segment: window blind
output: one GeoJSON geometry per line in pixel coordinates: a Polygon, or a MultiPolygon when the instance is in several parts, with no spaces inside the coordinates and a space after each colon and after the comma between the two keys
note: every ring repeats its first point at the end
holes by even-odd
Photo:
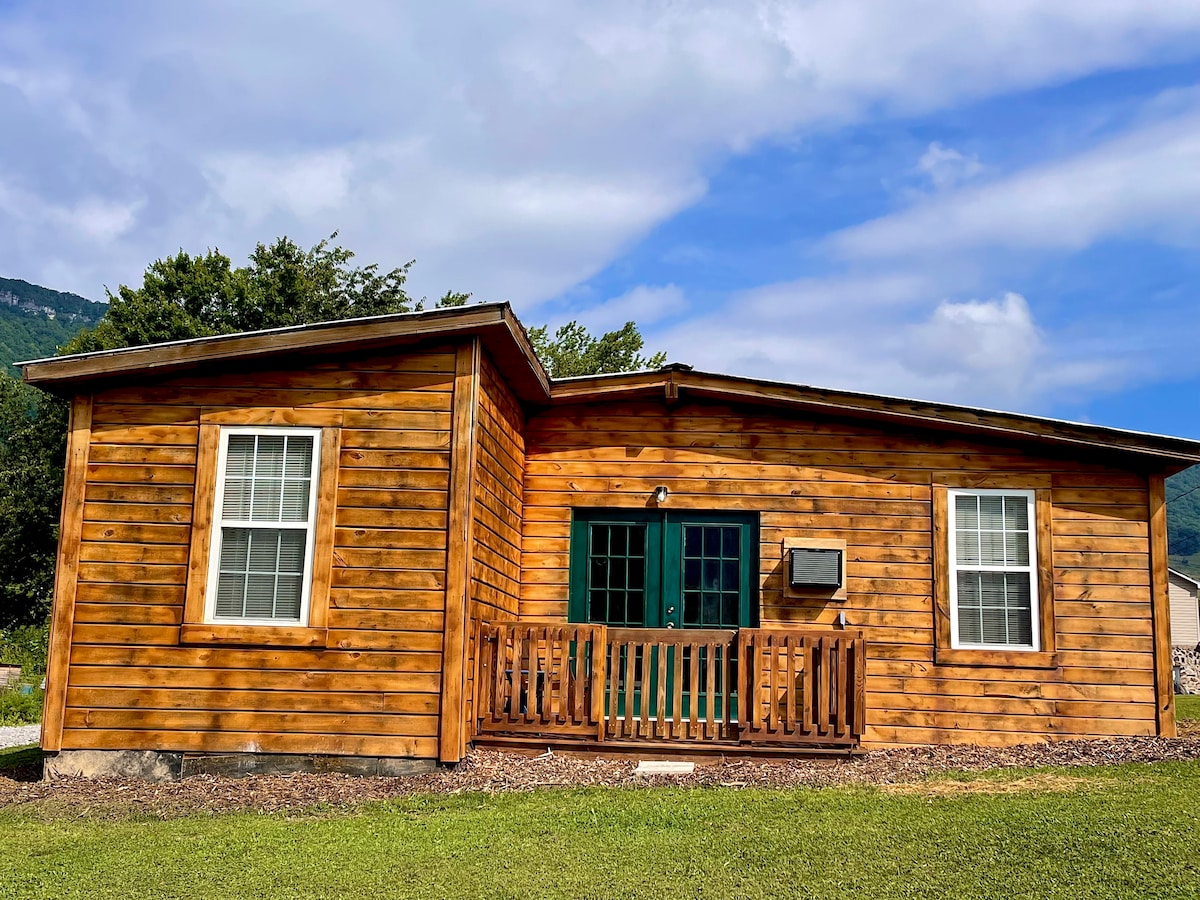
{"type": "Polygon", "coordinates": [[[1034,586],[1031,497],[1028,492],[961,492],[953,493],[951,541],[951,573],[957,644],[971,646],[1034,649],[1036,601],[1034,586]]]}
{"type": "Polygon", "coordinates": [[[215,619],[300,621],[306,584],[305,565],[312,537],[311,497],[314,474],[315,437],[311,433],[291,435],[277,432],[247,433],[226,434],[217,556],[216,583],[212,614],[215,619]]]}

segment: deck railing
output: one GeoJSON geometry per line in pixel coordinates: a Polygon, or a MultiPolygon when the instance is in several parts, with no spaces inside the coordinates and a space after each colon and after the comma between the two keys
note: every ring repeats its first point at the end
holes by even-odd
{"type": "Polygon", "coordinates": [[[625,742],[636,741],[845,747],[856,745],[864,729],[865,644],[860,632],[807,629],[760,629],[720,630],[608,628],[596,625],[540,625],[479,622],[476,644],[476,732],[481,735],[536,735],[554,739],[625,742]]]}

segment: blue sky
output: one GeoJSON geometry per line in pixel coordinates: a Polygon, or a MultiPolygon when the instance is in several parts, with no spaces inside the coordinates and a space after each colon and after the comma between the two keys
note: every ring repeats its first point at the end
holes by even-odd
{"type": "Polygon", "coordinates": [[[653,348],[702,368],[808,383],[991,406],[1200,438],[1197,296],[1200,280],[1200,3],[1159,0],[810,0],[806,2],[347,2],[0,3],[0,273],[99,298],[105,286],[137,282],[147,262],[172,251],[216,246],[242,260],[255,242],[286,233],[308,244],[336,230],[363,261],[392,266],[416,257],[414,292],[472,291],[478,299],[510,299],[528,324],[576,319],[602,329],[636,318],[653,348]]]}

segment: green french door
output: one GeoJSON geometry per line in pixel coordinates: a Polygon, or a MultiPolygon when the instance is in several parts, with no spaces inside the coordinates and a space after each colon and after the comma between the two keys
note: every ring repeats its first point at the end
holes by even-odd
{"type": "MultiPolygon", "coordinates": [[[[758,520],[755,514],[712,512],[662,512],[593,509],[575,511],[572,523],[569,620],[625,628],[734,629],[755,626],[757,618],[758,520]]],[[[655,684],[659,665],[667,664],[668,680],[673,682],[676,649],[669,648],[664,661],[655,647],[646,659],[640,651],[631,660],[623,650],[617,675],[618,715],[625,715],[625,678],[635,678],[634,703],[639,714],[659,715],[660,710],[643,708],[641,684],[655,684]]],[[[699,667],[702,684],[709,666],[726,660],[709,660],[701,648],[685,651],[682,717],[707,715],[703,698],[698,698],[695,711],[687,689],[692,667],[699,667]]],[[[718,684],[718,698],[722,709],[737,708],[733,685],[718,684]]],[[[675,716],[673,683],[668,691],[666,715],[675,716]]],[[[653,708],[657,698],[647,695],[646,700],[653,708]]],[[[730,667],[718,665],[718,677],[730,667]]]]}

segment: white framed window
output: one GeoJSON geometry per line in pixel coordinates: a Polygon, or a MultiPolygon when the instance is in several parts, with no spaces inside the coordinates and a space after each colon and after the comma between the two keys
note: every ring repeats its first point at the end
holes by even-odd
{"type": "Polygon", "coordinates": [[[1041,642],[1038,588],[1034,491],[1003,489],[957,489],[948,491],[948,542],[951,648],[1039,651],[1041,642]]]}
{"type": "Polygon", "coordinates": [[[217,476],[205,610],[205,623],[284,625],[308,624],[311,595],[321,430],[316,428],[284,427],[222,427],[218,451],[217,476]]]}

